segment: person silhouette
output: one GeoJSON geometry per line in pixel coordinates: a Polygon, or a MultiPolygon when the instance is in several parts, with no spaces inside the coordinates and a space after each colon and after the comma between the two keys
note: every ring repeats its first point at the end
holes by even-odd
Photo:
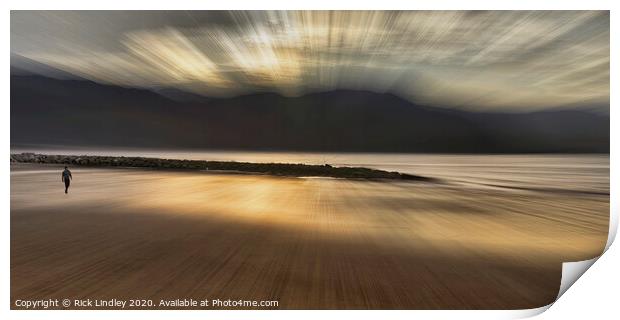
{"type": "Polygon", "coordinates": [[[70,185],[70,180],[72,180],[72,176],[71,172],[66,165],[62,174],[62,181],[64,182],[65,186],[65,193],[68,193],[68,189],[70,185]]]}

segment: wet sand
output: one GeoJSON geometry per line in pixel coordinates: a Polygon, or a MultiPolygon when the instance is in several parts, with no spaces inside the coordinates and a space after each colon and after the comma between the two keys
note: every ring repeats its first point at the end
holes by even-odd
{"type": "Polygon", "coordinates": [[[98,299],[213,299],[278,300],[280,309],[503,309],[540,307],[553,301],[557,295],[561,276],[561,262],[589,259],[602,253],[607,238],[609,211],[609,194],[544,191],[413,182],[378,182],[320,178],[281,178],[264,176],[128,169],[73,169],[74,180],[69,194],[65,196],[58,166],[11,165],[11,299],[83,298],[98,299]]]}

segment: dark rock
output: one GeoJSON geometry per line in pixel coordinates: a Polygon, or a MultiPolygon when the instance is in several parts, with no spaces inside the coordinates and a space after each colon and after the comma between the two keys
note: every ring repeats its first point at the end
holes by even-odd
{"type": "Polygon", "coordinates": [[[30,153],[10,154],[11,162],[37,163],[60,164],[58,163],[89,166],[111,166],[161,168],[191,170],[201,170],[234,171],[296,177],[311,176],[317,176],[358,179],[389,179],[423,181],[435,181],[434,179],[420,176],[360,167],[334,167],[328,164],[320,165],[293,164],[283,163],[258,163],[185,160],[133,157],[74,156],[60,155],[43,155],[30,153]]]}

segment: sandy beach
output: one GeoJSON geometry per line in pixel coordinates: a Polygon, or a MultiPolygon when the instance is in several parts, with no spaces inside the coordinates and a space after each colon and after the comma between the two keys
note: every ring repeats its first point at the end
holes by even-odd
{"type": "Polygon", "coordinates": [[[259,175],[125,169],[72,168],[74,178],[69,193],[65,196],[58,165],[11,164],[11,299],[154,299],[216,299],[276,300],[280,309],[514,309],[541,307],[554,301],[559,290],[562,262],[589,259],[600,254],[606,242],[609,216],[609,195],[604,193],[585,193],[473,187],[447,183],[365,181],[324,178],[282,178],[259,175]]]}

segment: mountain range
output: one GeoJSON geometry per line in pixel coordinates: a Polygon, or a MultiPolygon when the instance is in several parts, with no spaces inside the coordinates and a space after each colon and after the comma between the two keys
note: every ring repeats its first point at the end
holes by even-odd
{"type": "Polygon", "coordinates": [[[419,105],[389,93],[376,93],[364,91],[340,90],[307,94],[299,97],[286,97],[273,93],[258,93],[228,98],[204,97],[174,89],[149,90],[101,84],[83,79],[58,79],[31,73],[12,70],[11,81],[11,145],[41,145],[165,148],[371,152],[498,153],[570,153],[609,152],[610,119],[608,115],[578,110],[557,110],[520,113],[508,113],[474,112],[419,105]]]}

